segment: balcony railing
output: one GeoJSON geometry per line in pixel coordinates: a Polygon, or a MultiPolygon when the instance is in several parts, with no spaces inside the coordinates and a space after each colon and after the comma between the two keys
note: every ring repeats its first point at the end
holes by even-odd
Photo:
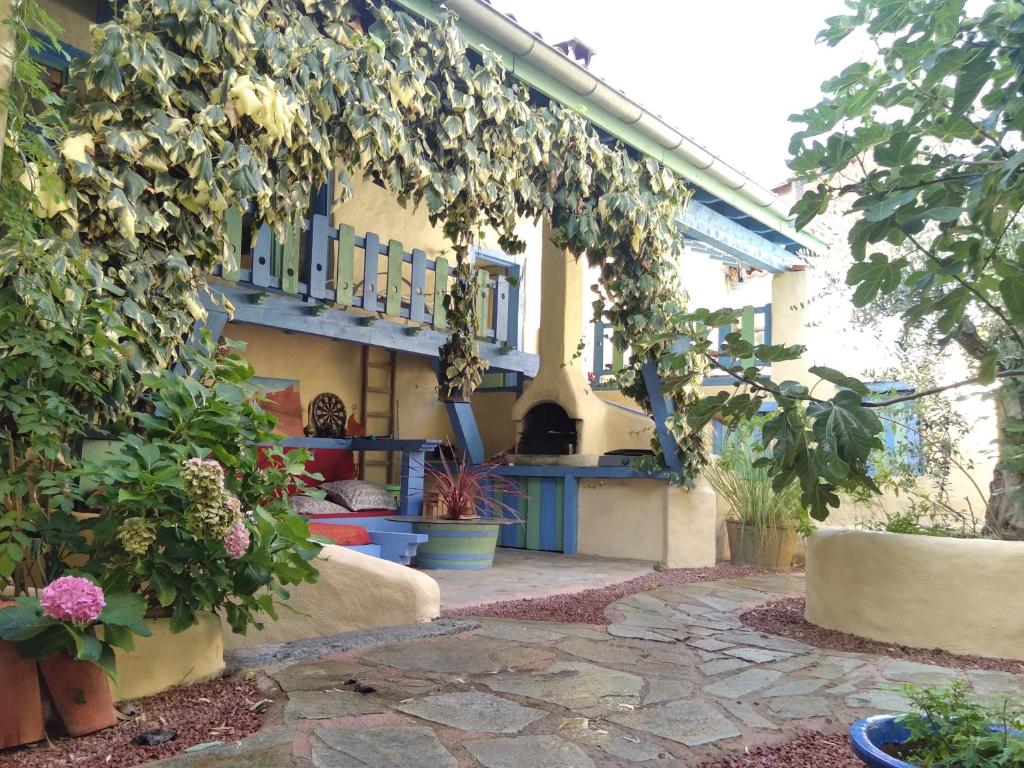
{"type": "MultiPolygon", "coordinates": [[[[609,389],[615,387],[613,377],[623,369],[626,350],[615,345],[609,336],[609,326],[601,321],[594,324],[593,359],[593,367],[591,377],[591,386],[596,389],[609,389]]],[[[728,334],[738,330],[742,338],[752,344],[772,344],[772,307],[770,303],[760,307],[748,306],[743,308],[738,326],[731,325],[723,326],[712,332],[712,350],[721,349],[728,334]]],[[[733,382],[731,378],[721,373],[720,369],[714,369],[706,376],[702,384],[710,386],[733,382]]],[[[724,365],[731,365],[735,362],[729,356],[723,356],[718,359],[724,365]]],[[[752,360],[739,362],[743,364],[753,364],[752,360]]]]}
{"type": "MultiPolygon", "coordinates": [[[[422,249],[406,247],[401,241],[371,232],[357,234],[351,225],[331,226],[327,215],[314,214],[301,229],[296,227],[281,242],[266,223],[261,226],[252,247],[251,222],[236,209],[226,214],[228,238],[238,256],[236,265],[222,269],[220,277],[256,288],[279,291],[327,308],[360,311],[443,331],[448,327],[444,298],[451,286],[453,265],[444,257],[429,258],[422,249]]],[[[519,348],[519,281],[480,269],[477,276],[477,337],[513,350],[519,348]]]]}

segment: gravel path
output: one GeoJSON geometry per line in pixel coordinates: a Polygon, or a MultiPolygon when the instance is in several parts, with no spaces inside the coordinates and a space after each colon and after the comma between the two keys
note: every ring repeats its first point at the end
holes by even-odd
{"type": "Polygon", "coordinates": [[[922,649],[880,642],[810,624],[804,617],[805,599],[798,597],[786,597],[766,603],[741,613],[739,619],[744,623],[765,633],[787,637],[824,649],[849,652],[877,654],[896,659],[903,659],[953,668],[1003,671],[1019,675],[1024,673],[1024,662],[1007,659],[995,659],[955,654],[938,649],[922,649]]]}
{"type": "Polygon", "coordinates": [[[49,745],[45,742],[26,748],[0,753],[0,768],[66,768],[72,766],[127,768],[179,753],[189,746],[214,741],[233,741],[254,734],[261,726],[262,716],[253,710],[253,705],[262,698],[255,682],[230,678],[176,689],[150,697],[118,704],[117,708],[129,717],[110,729],[80,738],[55,738],[49,745]],[[131,743],[137,735],[156,729],[163,729],[177,733],[177,738],[154,748],[131,743]]]}
{"type": "Polygon", "coordinates": [[[863,764],[854,754],[849,746],[846,734],[841,732],[806,731],[784,744],[757,746],[741,754],[720,759],[707,763],[701,763],[699,768],[864,768],[863,764]]]}
{"type": "Polygon", "coordinates": [[[713,567],[699,568],[653,570],[649,573],[614,585],[567,594],[503,601],[441,612],[443,617],[471,616],[521,620],[604,625],[608,623],[603,611],[611,604],[624,597],[660,587],[758,575],[770,572],[753,567],[734,566],[728,563],[720,563],[713,567]]]}

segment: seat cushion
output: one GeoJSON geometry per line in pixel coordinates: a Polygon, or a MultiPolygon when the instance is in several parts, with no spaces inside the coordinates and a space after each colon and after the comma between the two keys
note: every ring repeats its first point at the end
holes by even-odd
{"type": "Polygon", "coordinates": [[[325,499],[317,499],[303,495],[297,495],[290,498],[290,502],[295,512],[300,515],[313,518],[318,517],[333,517],[350,515],[352,511],[345,507],[325,499]]]}
{"type": "Polygon", "coordinates": [[[349,509],[356,512],[367,510],[393,510],[397,509],[397,503],[393,495],[381,486],[370,482],[358,480],[343,480],[334,482],[324,483],[320,487],[327,495],[328,499],[349,509]]]}
{"type": "Polygon", "coordinates": [[[343,546],[359,546],[371,544],[371,537],[364,527],[356,525],[321,523],[311,522],[309,526],[311,534],[328,538],[336,544],[343,546]]]}

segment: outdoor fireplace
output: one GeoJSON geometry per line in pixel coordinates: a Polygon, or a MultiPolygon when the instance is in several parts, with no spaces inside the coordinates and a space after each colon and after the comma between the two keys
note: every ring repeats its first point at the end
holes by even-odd
{"type": "Polygon", "coordinates": [[[512,408],[511,416],[516,426],[516,453],[508,457],[510,462],[519,464],[597,466],[600,455],[611,449],[645,445],[650,438],[652,424],[648,416],[624,404],[605,402],[593,391],[581,366],[578,348],[583,332],[585,262],[558,248],[546,236],[543,247],[540,292],[539,370],[512,408]]]}
{"type": "Polygon", "coordinates": [[[577,422],[568,415],[564,408],[553,402],[537,403],[524,415],[516,453],[534,455],[568,455],[576,453],[578,441],[577,422]]]}

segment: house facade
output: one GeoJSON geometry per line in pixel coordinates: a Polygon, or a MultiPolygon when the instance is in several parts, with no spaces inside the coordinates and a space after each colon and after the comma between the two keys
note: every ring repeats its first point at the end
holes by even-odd
{"type": "MultiPolygon", "coordinates": [[[[665,413],[648,414],[609,386],[609,378],[629,352],[612,348],[609,332],[590,318],[592,277],[586,264],[552,245],[544,222],[522,221],[519,228],[527,250],[512,257],[484,237],[474,252],[478,278],[478,339],[491,371],[467,408],[459,409],[438,400],[436,364],[447,331],[444,302],[454,257],[440,226],[431,225],[426,211],[402,207],[384,186],[356,179],[353,196],[342,202],[326,187],[312,199],[304,226],[281,240],[246,211],[230,211],[228,225],[236,260],[210,279],[207,326],[213,334],[247,343],[246,351],[292,445],[318,445],[311,420],[318,413],[380,442],[335,440],[333,447],[350,447],[362,478],[402,486],[403,511],[423,511],[422,449],[434,440],[459,446],[476,462],[499,456],[503,474],[515,478],[524,491],[517,503],[525,524],[503,532],[503,546],[661,561],[673,566],[713,564],[720,518],[712,491],[703,482],[690,492],[634,469],[617,451],[649,449],[665,413]]],[[[553,47],[482,0],[448,1],[469,44],[495,50],[512,73],[540,95],[579,110],[602,134],[668,166],[694,191],[680,224],[689,242],[679,268],[692,307],[746,306],[740,330],[751,339],[801,344],[805,330],[806,275],[801,252],[823,250],[819,240],[793,229],[786,204],[591,73],[578,46],[553,47]]],[[[111,4],[90,0],[40,0],[61,27],[71,56],[90,49],[89,25],[112,18],[111,4]]],[[[429,21],[441,11],[435,0],[394,0],[391,5],[429,21]]],[[[807,377],[802,361],[792,361],[775,374],[798,380],[807,377]]],[[[47,63],[57,84],[67,66],[55,55],[47,63]]],[[[727,386],[725,379],[711,375],[706,387],[727,386]]]]}

